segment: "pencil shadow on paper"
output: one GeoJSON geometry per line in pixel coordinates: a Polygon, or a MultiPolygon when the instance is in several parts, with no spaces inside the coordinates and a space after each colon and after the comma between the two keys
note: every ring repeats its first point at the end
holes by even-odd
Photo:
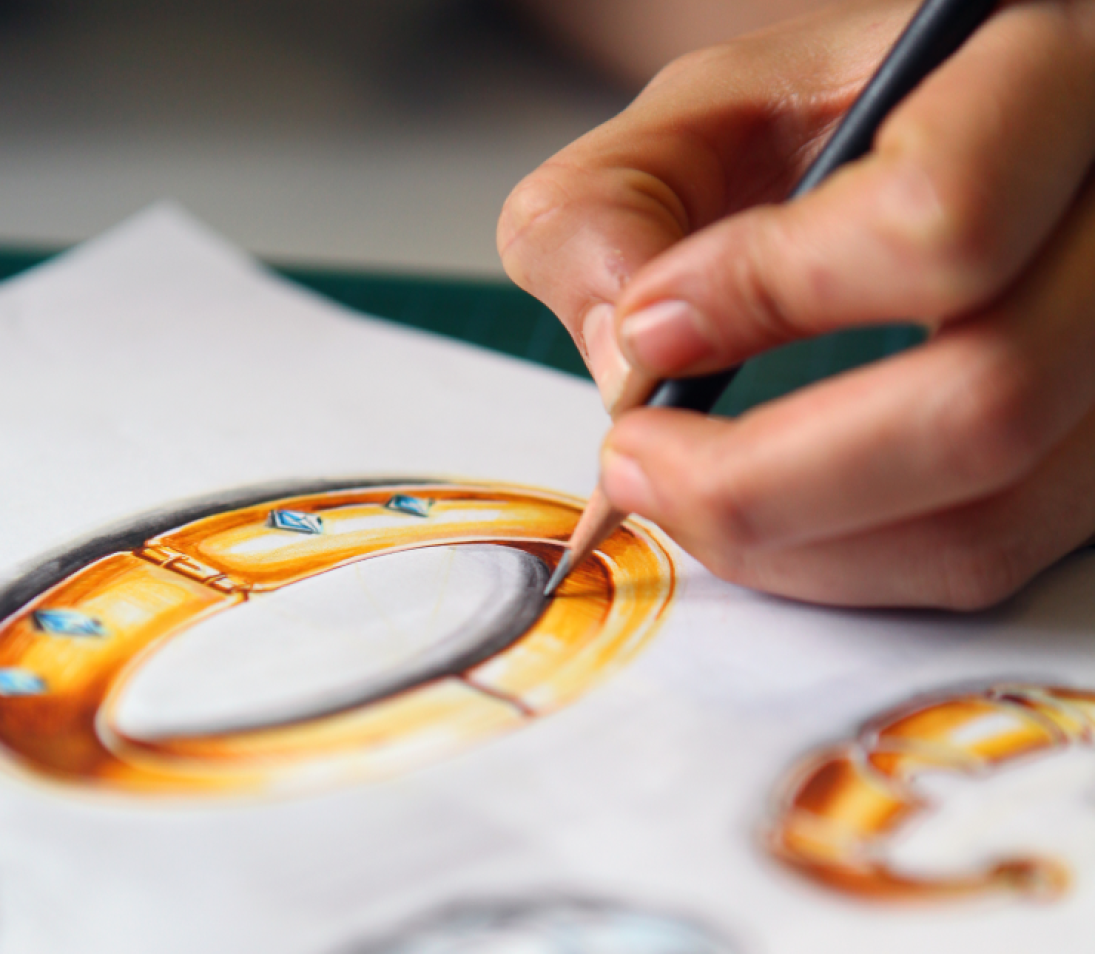
{"type": "Polygon", "coordinates": [[[1055,853],[1063,853],[1093,835],[1092,787],[1095,782],[1095,691],[1052,684],[1001,682],[918,698],[869,720],[849,740],[808,755],[788,773],[777,794],[762,840],[767,850],[784,865],[827,890],[852,898],[892,902],[926,902],[996,896],[1055,900],[1065,892],[1074,873],[1055,853]],[[996,845],[1005,830],[1021,844],[1050,842],[1049,851],[996,845]],[[934,834],[930,829],[949,813],[949,822],[934,834]]]}
{"type": "Polygon", "coordinates": [[[606,951],[621,954],[740,954],[740,949],[707,927],[691,919],[607,901],[559,896],[527,899],[485,901],[450,906],[404,926],[389,935],[338,949],[334,954],[466,954],[489,951],[493,954],[601,954],[606,951]]]}
{"type": "Polygon", "coordinates": [[[549,600],[542,594],[580,512],[581,502],[546,491],[502,485],[391,478],[283,484],[232,492],[145,515],[47,557],[0,590],[0,741],[24,769],[58,781],[133,792],[226,792],[290,786],[304,778],[376,777],[413,769],[568,705],[626,663],[651,638],[674,594],[674,567],[668,552],[648,530],[626,524],[549,600]]]}

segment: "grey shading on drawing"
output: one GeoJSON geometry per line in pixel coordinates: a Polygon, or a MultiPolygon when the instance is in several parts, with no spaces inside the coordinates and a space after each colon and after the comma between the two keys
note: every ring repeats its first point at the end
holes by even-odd
{"type": "MultiPolygon", "coordinates": [[[[395,665],[361,668],[332,685],[329,679],[309,692],[304,674],[298,674],[297,688],[287,706],[284,694],[268,699],[246,697],[243,684],[222,666],[194,673],[188,680],[187,697],[206,696],[204,711],[179,713],[172,706],[180,660],[203,648],[192,643],[218,641],[222,654],[226,646],[217,627],[206,626],[188,640],[171,642],[141,671],[137,683],[124,695],[118,716],[123,725],[139,726],[139,738],[166,738],[181,734],[213,734],[271,727],[338,712],[390,698],[414,686],[460,673],[494,656],[517,640],[540,616],[546,602],[542,594],[550,570],[535,554],[503,546],[484,544],[452,548],[461,562],[482,564],[497,583],[459,627],[429,645],[416,647],[395,665]],[[221,684],[201,682],[222,675],[221,684]],[[233,692],[223,691],[229,681],[233,692]]],[[[202,518],[276,499],[390,485],[412,488],[423,481],[413,478],[367,479],[285,482],[235,490],[141,515],[45,557],[0,591],[0,621],[77,570],[120,550],[135,549],[154,537],[202,518]]],[[[36,629],[74,637],[103,635],[96,620],[63,610],[45,610],[34,613],[36,629]]],[[[267,521],[272,527],[290,532],[322,532],[319,517],[274,509],[267,521]]],[[[431,500],[398,493],[385,505],[389,510],[426,517],[431,500]]],[[[418,551],[381,556],[373,565],[429,561],[438,554],[418,551]]],[[[263,644],[261,654],[250,653],[251,661],[276,650],[267,633],[254,634],[263,644]]],[[[244,656],[256,646],[235,646],[244,656]]],[[[263,597],[269,602],[281,595],[263,597]]]]}
{"type": "Polygon", "coordinates": [[[332,954],[740,954],[740,949],[704,926],[689,919],[607,901],[562,897],[549,897],[538,899],[486,901],[449,906],[422,920],[407,925],[386,937],[340,948],[332,954]]]}
{"type": "Polygon", "coordinates": [[[256,505],[268,500],[353,489],[383,486],[396,481],[405,487],[428,483],[420,478],[379,478],[371,476],[365,478],[288,480],[229,490],[180,502],[121,521],[63,548],[47,553],[32,563],[16,570],[7,581],[0,581],[0,622],[76,571],[112,553],[134,549],[149,539],[190,522],[229,510],[256,505]]]}

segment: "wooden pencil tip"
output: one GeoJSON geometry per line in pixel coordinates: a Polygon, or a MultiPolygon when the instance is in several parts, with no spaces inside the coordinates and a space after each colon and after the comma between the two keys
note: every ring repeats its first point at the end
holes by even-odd
{"type": "Polygon", "coordinates": [[[614,510],[599,486],[592,495],[585,510],[582,514],[560,562],[551,577],[545,590],[545,596],[551,596],[570,572],[584,561],[602,541],[612,533],[626,518],[626,514],[614,510]]]}
{"type": "Polygon", "coordinates": [[[554,572],[550,578],[545,588],[544,593],[544,597],[551,597],[559,586],[569,573],[573,563],[574,555],[572,549],[567,549],[563,553],[561,558],[554,572]]]}

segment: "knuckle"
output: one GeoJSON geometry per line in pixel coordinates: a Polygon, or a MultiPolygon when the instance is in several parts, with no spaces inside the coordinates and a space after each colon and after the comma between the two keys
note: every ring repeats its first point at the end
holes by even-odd
{"type": "Polygon", "coordinates": [[[765,589],[762,574],[758,574],[752,567],[750,554],[727,544],[722,540],[694,547],[690,552],[715,576],[722,580],[738,585],[751,587],[755,589],[765,589]]]}
{"type": "Polygon", "coordinates": [[[924,301],[916,303],[927,313],[923,317],[948,317],[979,304],[1005,280],[1008,264],[1005,253],[1006,231],[998,220],[997,207],[971,169],[963,168],[961,163],[942,164],[932,156],[930,143],[923,145],[926,135],[910,135],[891,148],[889,187],[890,224],[900,254],[914,273],[922,277],[924,301]]]}
{"type": "Polygon", "coordinates": [[[1040,459],[1047,439],[1047,430],[1038,412],[1038,387],[1033,375],[1021,359],[1014,357],[997,357],[971,373],[936,405],[929,427],[939,436],[933,443],[939,448],[938,471],[967,489],[986,491],[1007,485],[1017,479],[1040,459]]]}
{"type": "Polygon", "coordinates": [[[703,514],[707,513],[713,493],[713,481],[691,462],[682,456],[670,455],[667,462],[666,473],[668,478],[663,485],[662,503],[672,522],[677,525],[698,526],[703,519],[703,514]]]}
{"type": "Polygon", "coordinates": [[[498,249],[504,260],[513,249],[518,240],[525,236],[529,229],[563,206],[566,200],[566,192],[551,168],[545,166],[529,175],[516,186],[505,201],[499,220],[497,235],[498,249]]]}
{"type": "Polygon", "coordinates": [[[1027,580],[1028,574],[1014,547],[1000,539],[987,539],[986,534],[971,527],[963,534],[957,535],[941,548],[940,607],[952,610],[970,612],[987,609],[1000,603],[1015,593],[1027,580]]]}
{"type": "Polygon", "coordinates": [[[671,61],[660,69],[646,86],[648,91],[678,84],[682,82],[692,83],[697,75],[705,74],[714,70],[721,70],[724,66],[727,53],[726,45],[701,48],[688,52],[671,61]]]}
{"type": "MultiPolygon", "coordinates": [[[[773,250],[790,243],[780,233],[779,226],[772,219],[757,217],[756,224],[747,234],[743,253],[732,257],[730,270],[737,315],[745,317],[749,326],[759,331],[766,342],[785,343],[798,339],[802,334],[801,324],[784,303],[779,290],[781,283],[775,278],[767,264],[780,258],[773,250]]],[[[714,330],[724,332],[730,330],[721,327],[714,330]]],[[[710,281],[718,281],[713,273],[710,281]]],[[[722,343],[729,349],[729,342],[722,343]]],[[[720,263],[725,270],[726,263],[720,263]]]]}
{"type": "Polygon", "coordinates": [[[748,505],[742,492],[722,476],[721,468],[704,460],[701,465],[688,468],[683,475],[687,494],[699,537],[710,541],[712,552],[726,553],[755,546],[760,541],[751,520],[748,505]]]}
{"type": "Polygon", "coordinates": [[[693,230],[692,217],[684,200],[665,180],[643,169],[617,169],[613,177],[602,185],[602,192],[607,201],[621,209],[630,210],[654,223],[664,235],[678,241],[693,230]]]}

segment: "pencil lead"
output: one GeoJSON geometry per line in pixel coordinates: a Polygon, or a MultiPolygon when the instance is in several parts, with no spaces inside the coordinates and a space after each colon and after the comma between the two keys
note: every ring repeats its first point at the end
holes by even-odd
{"type": "Polygon", "coordinates": [[[570,571],[573,561],[573,551],[567,548],[563,553],[561,558],[554,572],[550,578],[545,588],[544,593],[544,597],[551,597],[570,571]]]}

